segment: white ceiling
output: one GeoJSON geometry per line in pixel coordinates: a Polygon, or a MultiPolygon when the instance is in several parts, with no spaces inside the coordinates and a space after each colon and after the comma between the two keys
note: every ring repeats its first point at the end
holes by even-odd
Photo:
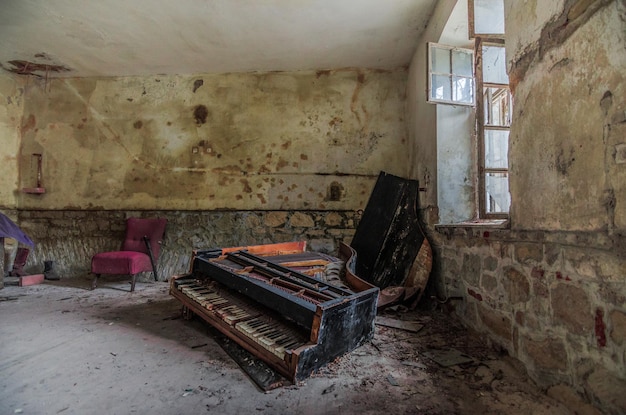
{"type": "Polygon", "coordinates": [[[390,69],[408,64],[416,48],[418,38],[428,21],[437,0],[0,0],[0,64],[4,68],[44,75],[46,66],[35,66],[31,64],[49,65],[48,76],[75,77],[210,73],[336,69],[352,67],[390,69]],[[52,64],[69,70],[56,72],[52,64]],[[24,61],[16,65],[9,61],[24,61]]]}

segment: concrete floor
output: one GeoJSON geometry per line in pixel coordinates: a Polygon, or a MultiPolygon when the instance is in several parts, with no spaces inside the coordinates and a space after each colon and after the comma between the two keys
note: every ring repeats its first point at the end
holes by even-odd
{"type": "Polygon", "coordinates": [[[214,342],[202,321],[180,319],[180,304],[169,296],[167,283],[138,283],[135,293],[129,293],[127,280],[102,280],[99,289],[89,292],[90,279],[52,281],[29,287],[6,286],[0,293],[0,414],[192,414],[205,413],[228,414],[380,414],[568,414],[572,412],[546,395],[530,383],[513,360],[496,354],[442,312],[422,312],[402,315],[425,325],[421,331],[414,333],[378,326],[374,341],[335,361],[301,384],[283,387],[266,393],[257,388],[232,359],[214,342]],[[472,358],[470,362],[445,368],[426,357],[426,353],[451,348],[461,351],[472,358]]]}

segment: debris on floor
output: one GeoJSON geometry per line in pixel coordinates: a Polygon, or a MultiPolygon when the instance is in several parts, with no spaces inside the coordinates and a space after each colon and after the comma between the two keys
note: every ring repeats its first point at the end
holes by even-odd
{"type": "Polygon", "coordinates": [[[181,312],[179,303],[170,297],[166,283],[143,284],[133,295],[127,292],[126,280],[121,280],[105,290],[89,291],[90,278],[76,281],[68,279],[27,287],[7,286],[2,293],[6,301],[0,301],[0,338],[4,339],[0,353],[0,400],[3,413],[91,413],[97,408],[106,413],[149,413],[153,415],[177,413],[342,414],[370,415],[383,413],[444,415],[487,414],[513,414],[563,415],[574,413],[530,382],[515,360],[492,350],[442,311],[424,310],[384,316],[424,325],[417,333],[377,324],[373,339],[353,352],[337,358],[302,382],[265,391],[257,386],[221,347],[206,323],[198,319],[189,321],[171,318],[181,312]],[[445,367],[426,356],[436,350],[455,350],[473,360],[445,367]]]}

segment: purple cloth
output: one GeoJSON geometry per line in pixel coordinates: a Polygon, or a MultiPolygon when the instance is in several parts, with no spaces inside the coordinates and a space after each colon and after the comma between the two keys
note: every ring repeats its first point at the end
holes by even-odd
{"type": "Polygon", "coordinates": [[[9,237],[17,240],[17,241],[29,246],[34,247],[34,242],[12,221],[8,217],[1,213],[0,214],[0,238],[9,237]]]}

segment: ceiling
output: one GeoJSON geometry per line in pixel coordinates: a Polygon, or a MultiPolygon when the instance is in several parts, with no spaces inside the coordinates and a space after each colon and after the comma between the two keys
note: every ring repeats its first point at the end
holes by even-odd
{"type": "Polygon", "coordinates": [[[113,0],[0,0],[0,63],[4,69],[19,73],[53,77],[88,77],[274,71],[336,69],[350,67],[389,69],[408,65],[437,0],[113,0]]]}

